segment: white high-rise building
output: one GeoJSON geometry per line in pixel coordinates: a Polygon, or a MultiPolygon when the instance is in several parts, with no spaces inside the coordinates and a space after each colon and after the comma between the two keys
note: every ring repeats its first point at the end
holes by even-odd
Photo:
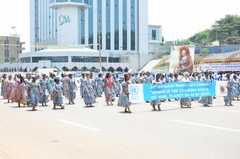
{"type": "MultiPolygon", "coordinates": [[[[31,0],[30,3],[30,28],[31,58],[31,62],[41,60],[43,58],[31,56],[35,54],[33,53],[44,51],[45,47],[43,46],[53,46],[59,49],[63,46],[79,45],[86,46],[94,50],[100,50],[103,57],[107,58],[101,62],[114,63],[129,63],[129,68],[136,70],[140,69],[144,65],[153,57],[149,52],[149,45],[148,8],[148,0],[31,0]]],[[[68,57],[68,62],[79,62],[72,57],[68,57]]],[[[161,43],[161,34],[159,38],[156,43],[161,43]]],[[[26,56],[22,56],[22,59],[26,59],[26,56]]]]}

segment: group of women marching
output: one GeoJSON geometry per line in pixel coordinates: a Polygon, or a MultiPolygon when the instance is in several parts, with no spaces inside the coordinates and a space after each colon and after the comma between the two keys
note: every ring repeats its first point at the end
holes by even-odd
{"type": "MultiPolygon", "coordinates": [[[[48,77],[46,74],[38,75],[26,74],[26,76],[19,74],[15,74],[13,78],[11,74],[7,75],[3,73],[1,84],[1,96],[9,102],[13,102],[18,103],[19,108],[22,105],[33,107],[32,110],[35,110],[39,103],[43,106],[47,106],[48,101],[52,101],[54,109],[59,105],[63,110],[65,106],[65,98],[68,99],[68,104],[75,104],[76,92],[78,89],[73,74],[62,74],[61,79],[50,72],[48,77]]],[[[97,78],[93,78],[92,73],[82,74],[80,81],[80,95],[83,99],[84,102],[87,107],[92,107],[96,103],[96,99],[101,98],[104,93],[107,105],[114,105],[113,102],[117,96],[118,98],[117,105],[125,108],[125,112],[131,113],[130,106],[128,84],[162,84],[172,82],[194,82],[198,81],[209,82],[220,79],[214,79],[211,73],[207,72],[201,74],[196,72],[191,75],[186,72],[183,74],[171,74],[167,75],[160,73],[153,76],[150,71],[146,71],[138,74],[126,73],[122,79],[120,79],[117,73],[113,75],[107,72],[104,78],[103,73],[99,73],[97,78]]],[[[193,98],[169,99],[148,101],[153,108],[153,110],[161,110],[161,103],[166,101],[179,100],[181,109],[183,106],[191,108],[191,101],[197,101],[205,106],[212,105],[214,97],[210,96],[205,96],[207,97],[193,98]]],[[[235,97],[237,101],[240,94],[240,82],[237,75],[233,75],[231,79],[231,74],[226,73],[225,78],[227,82],[227,96],[224,97],[225,106],[232,106],[232,102],[235,97]]]]}

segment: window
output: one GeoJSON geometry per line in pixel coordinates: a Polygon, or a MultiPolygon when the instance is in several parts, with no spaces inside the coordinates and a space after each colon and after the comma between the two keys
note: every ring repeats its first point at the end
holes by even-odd
{"type": "Polygon", "coordinates": [[[114,20],[114,48],[115,50],[119,50],[119,0],[114,0],[114,17],[115,15],[114,20]]]}
{"type": "Polygon", "coordinates": [[[152,30],[152,40],[156,40],[156,30],[152,30]]]}
{"type": "MultiPolygon", "coordinates": [[[[91,49],[93,49],[93,7],[89,7],[91,8],[88,8],[88,16],[89,14],[88,23],[88,33],[89,31],[88,40],[88,44],[89,44],[91,49]]],[[[93,0],[89,0],[88,3],[89,1],[89,6],[93,6],[93,0]]]]}
{"type": "Polygon", "coordinates": [[[59,63],[68,62],[68,57],[66,56],[56,56],[54,57],[32,57],[32,62],[34,63],[38,63],[39,61],[48,60],[52,62],[53,63],[59,63]]]}
{"type": "Polygon", "coordinates": [[[110,4],[110,0],[106,0],[106,49],[109,50],[111,49],[111,13],[110,4]]]}
{"type": "Polygon", "coordinates": [[[85,10],[81,10],[81,44],[85,44],[85,10]]]}
{"type": "Polygon", "coordinates": [[[135,50],[135,0],[131,0],[131,50],[135,50]]]}
{"type": "MultiPolygon", "coordinates": [[[[99,57],[95,57],[85,56],[72,56],[71,58],[71,62],[78,62],[83,63],[87,62],[96,63],[94,62],[98,63],[100,62],[100,61],[99,57]]],[[[101,57],[101,62],[107,62],[107,57],[101,57]]]]}
{"type": "Polygon", "coordinates": [[[98,0],[97,2],[98,6],[98,28],[97,41],[98,45],[99,44],[97,48],[99,49],[99,45],[100,45],[100,49],[102,49],[102,0],[98,0]]]}
{"type": "Polygon", "coordinates": [[[127,6],[126,8],[127,4],[127,0],[123,0],[123,17],[122,15],[123,20],[122,18],[123,24],[123,40],[122,38],[123,42],[123,47],[122,45],[123,49],[123,50],[127,50],[127,39],[128,41],[127,36],[127,6]]]}
{"type": "Polygon", "coordinates": [[[111,63],[119,63],[120,59],[119,61],[119,57],[108,57],[108,62],[111,63]]]}
{"type": "Polygon", "coordinates": [[[56,2],[68,2],[68,0],[56,0],[56,2]]]}

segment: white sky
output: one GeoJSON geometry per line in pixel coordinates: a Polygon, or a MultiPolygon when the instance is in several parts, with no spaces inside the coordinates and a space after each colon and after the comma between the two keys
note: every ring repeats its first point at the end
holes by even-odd
{"type": "MultiPolygon", "coordinates": [[[[187,38],[191,36],[195,33],[211,27],[212,24],[217,20],[224,17],[227,14],[235,14],[240,15],[240,1],[238,0],[219,1],[215,0],[194,0],[196,1],[188,0],[149,0],[149,24],[153,24],[162,25],[162,30],[165,41],[173,40],[178,39],[187,38]]],[[[30,36],[29,24],[30,17],[29,12],[29,6],[30,0],[5,0],[3,4],[0,5],[1,24],[0,25],[0,36],[6,36],[15,33],[15,30],[10,27],[16,26],[17,30],[17,34],[21,34],[21,41],[26,42],[26,48],[25,52],[29,50],[30,36]]]]}

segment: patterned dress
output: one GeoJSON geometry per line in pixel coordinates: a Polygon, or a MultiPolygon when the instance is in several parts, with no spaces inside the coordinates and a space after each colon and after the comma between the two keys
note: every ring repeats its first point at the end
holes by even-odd
{"type": "Polygon", "coordinates": [[[68,78],[66,81],[68,84],[67,97],[69,101],[74,101],[76,97],[76,93],[75,80],[73,79],[68,78]]]}
{"type": "Polygon", "coordinates": [[[6,79],[2,78],[1,85],[1,95],[4,99],[6,96],[6,79]]]}
{"type": "MultiPolygon", "coordinates": [[[[212,96],[206,96],[204,97],[200,97],[199,102],[200,103],[204,105],[205,106],[213,105],[212,104],[213,99],[212,96]]],[[[202,82],[210,82],[212,81],[208,78],[204,81],[202,82]]]]}
{"type": "Polygon", "coordinates": [[[115,89],[114,90],[116,95],[120,95],[121,91],[121,85],[120,87],[119,77],[115,77],[114,79],[115,85],[115,89]]]}
{"type": "Polygon", "coordinates": [[[236,97],[239,95],[239,80],[238,79],[234,80],[236,79],[232,79],[233,84],[232,89],[233,87],[233,96],[236,97]]]}
{"type": "MultiPolygon", "coordinates": [[[[198,78],[196,77],[191,77],[190,80],[192,82],[197,82],[198,80],[198,78]]],[[[193,101],[199,100],[199,98],[197,97],[195,98],[190,99],[193,101]]]]}
{"type": "Polygon", "coordinates": [[[39,101],[39,96],[40,94],[39,90],[40,84],[36,82],[36,83],[31,82],[27,82],[28,86],[29,84],[30,90],[29,96],[30,98],[30,106],[32,107],[36,107],[38,105],[39,101]]]}
{"type": "Polygon", "coordinates": [[[63,92],[64,96],[67,96],[67,90],[66,85],[67,77],[63,77],[61,80],[62,88],[63,88],[63,92]]]}
{"type": "MultiPolygon", "coordinates": [[[[190,107],[191,106],[191,102],[190,98],[181,98],[180,100],[181,106],[186,106],[190,107]]],[[[183,82],[190,82],[190,79],[189,78],[185,79],[183,76],[182,81],[183,82]]]]}
{"type": "Polygon", "coordinates": [[[40,94],[39,104],[40,102],[41,104],[49,102],[49,94],[50,96],[49,92],[49,88],[48,90],[49,86],[49,81],[46,79],[41,79],[40,78],[39,83],[43,92],[41,93],[43,94],[40,94]]]}
{"type": "Polygon", "coordinates": [[[227,80],[227,96],[224,96],[224,102],[227,104],[231,104],[233,100],[234,97],[233,84],[232,80],[227,80]]]}
{"type": "Polygon", "coordinates": [[[102,77],[98,77],[97,79],[96,92],[97,97],[100,97],[102,95],[103,91],[103,84],[104,86],[103,78],[102,77]]]}
{"type": "MultiPolygon", "coordinates": [[[[150,102],[150,106],[156,105],[154,106],[161,105],[161,100],[153,100],[150,102]]],[[[160,84],[164,82],[158,81],[160,82],[154,81],[153,80],[153,84],[160,84]]]]}
{"type": "Polygon", "coordinates": [[[127,93],[129,93],[128,87],[128,83],[125,81],[124,81],[121,83],[122,87],[122,91],[118,99],[118,106],[120,106],[126,108],[126,107],[131,105],[130,101],[129,100],[129,95],[125,94],[125,92],[127,93]],[[125,91],[124,93],[124,89],[125,91]]]}
{"type": "Polygon", "coordinates": [[[80,80],[81,84],[80,85],[80,95],[82,98],[83,94],[83,90],[84,84],[83,84],[85,79],[81,77],[80,80]]]}
{"type": "Polygon", "coordinates": [[[9,99],[11,95],[14,90],[15,86],[15,81],[13,80],[7,80],[6,85],[6,94],[5,99],[9,99]]]}
{"type": "Polygon", "coordinates": [[[109,78],[105,78],[106,84],[105,82],[104,88],[105,98],[107,99],[110,93],[112,99],[113,95],[111,94],[115,93],[113,91],[113,84],[111,79],[109,78]]]}
{"type": "Polygon", "coordinates": [[[83,94],[83,98],[85,105],[88,105],[96,103],[95,92],[93,88],[94,83],[92,79],[91,78],[88,82],[88,80],[84,80],[84,85],[83,94]]]}
{"type": "Polygon", "coordinates": [[[21,83],[19,83],[18,86],[16,96],[15,102],[26,105],[27,103],[27,88],[28,88],[26,84],[23,82],[21,83]]]}
{"type": "Polygon", "coordinates": [[[52,96],[53,98],[52,97],[53,103],[57,106],[63,106],[64,104],[64,98],[62,84],[58,83],[60,84],[54,84],[53,94],[52,96]]]}
{"type": "Polygon", "coordinates": [[[52,98],[52,97],[55,85],[54,78],[50,78],[49,81],[49,93],[51,96],[51,100],[52,98]]]}

